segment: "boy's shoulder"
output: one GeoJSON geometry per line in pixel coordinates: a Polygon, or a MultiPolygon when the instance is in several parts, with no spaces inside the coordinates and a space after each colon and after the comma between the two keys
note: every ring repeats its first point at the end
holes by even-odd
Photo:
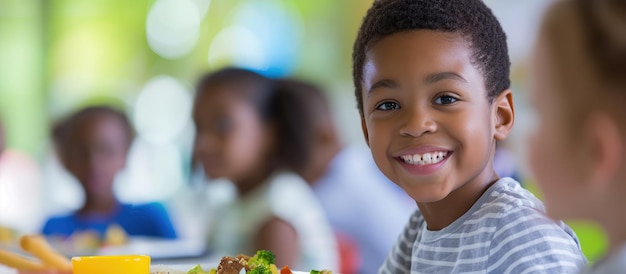
{"type": "Polygon", "coordinates": [[[533,227],[552,230],[564,237],[576,239],[574,232],[566,225],[561,221],[556,221],[550,218],[546,214],[544,204],[529,191],[523,188],[520,183],[509,177],[500,179],[485,192],[470,211],[466,218],[472,221],[466,221],[466,223],[472,223],[475,227],[492,227],[494,231],[494,237],[503,236],[513,236],[521,230],[527,229],[533,227]]]}
{"type": "Polygon", "coordinates": [[[571,228],[561,221],[551,219],[546,215],[543,203],[529,191],[525,189],[516,181],[510,178],[502,178],[484,195],[485,201],[475,215],[480,216],[487,222],[491,220],[495,228],[491,241],[493,249],[491,254],[498,258],[496,253],[509,254],[511,250],[515,250],[521,246],[526,246],[527,251],[520,250],[521,253],[543,252],[550,255],[550,250],[560,250],[567,254],[577,265],[585,260],[580,250],[579,240],[571,228]]]}
{"type": "Polygon", "coordinates": [[[545,208],[542,202],[538,199],[529,191],[523,188],[519,182],[509,177],[505,177],[500,179],[484,193],[477,203],[478,206],[477,211],[481,212],[481,214],[498,213],[505,215],[514,215],[520,212],[524,212],[524,214],[533,213],[544,215],[545,213],[545,208]]]}
{"type": "MultiPolygon", "coordinates": [[[[539,200],[530,192],[522,187],[518,181],[508,177],[500,179],[489,188],[468,211],[453,224],[450,230],[465,229],[470,226],[473,229],[486,226],[495,227],[506,223],[512,220],[516,220],[528,218],[535,219],[549,219],[545,214],[545,209],[543,203],[539,200]]],[[[418,209],[412,215],[409,221],[409,227],[420,227],[425,221],[421,213],[418,209]]]]}
{"type": "Polygon", "coordinates": [[[543,203],[530,192],[522,187],[519,182],[511,178],[501,178],[484,193],[470,210],[458,221],[455,231],[472,231],[479,230],[487,232],[482,239],[493,242],[508,241],[521,243],[520,239],[531,240],[536,240],[537,238],[550,237],[564,239],[575,246],[580,246],[574,231],[562,221],[555,221],[546,215],[543,203]]]}
{"type": "Polygon", "coordinates": [[[558,262],[562,263],[563,269],[573,270],[579,268],[586,261],[580,247],[580,242],[571,228],[561,221],[556,221],[546,216],[543,203],[516,181],[510,178],[502,178],[481,197],[484,201],[478,210],[473,214],[476,226],[484,228],[490,228],[489,269],[498,273],[509,272],[513,269],[533,269],[538,270],[558,262]],[[541,259],[532,259],[538,254],[543,254],[541,259]]]}
{"type": "Polygon", "coordinates": [[[437,262],[451,257],[460,258],[461,254],[471,254],[471,263],[456,262],[455,266],[479,267],[475,271],[485,271],[491,273],[519,273],[525,271],[543,271],[551,273],[568,273],[577,270],[585,261],[581,251],[579,242],[572,230],[562,222],[552,220],[545,215],[542,203],[516,181],[509,178],[503,178],[494,183],[464,215],[442,230],[432,231],[426,229],[423,215],[417,210],[413,215],[394,248],[395,257],[387,261],[410,267],[413,264],[420,264],[420,256],[425,256],[435,264],[427,264],[441,270],[436,272],[450,272],[437,262]],[[428,250],[434,250],[444,246],[448,252],[438,252],[437,259],[431,256],[428,250]],[[415,247],[419,248],[422,252],[417,254],[415,247]]]}
{"type": "MultiPolygon", "coordinates": [[[[561,221],[554,221],[546,215],[543,203],[530,192],[522,187],[519,182],[511,178],[501,178],[488,189],[471,208],[471,209],[449,226],[444,229],[439,233],[463,233],[479,229],[485,232],[484,237],[491,238],[502,236],[506,237],[513,236],[520,231],[533,227],[556,231],[560,236],[578,241],[572,230],[561,221]]],[[[412,215],[407,226],[409,234],[414,237],[425,223],[424,217],[417,209],[412,215]]]]}

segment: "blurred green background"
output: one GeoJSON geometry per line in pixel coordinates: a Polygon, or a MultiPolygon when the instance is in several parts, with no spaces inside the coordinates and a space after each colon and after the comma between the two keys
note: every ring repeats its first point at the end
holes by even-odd
{"type": "Polygon", "coordinates": [[[229,64],[236,64],[251,67],[271,76],[292,74],[305,75],[326,85],[349,79],[351,44],[361,18],[370,2],[357,0],[343,1],[324,0],[306,1],[158,0],[103,0],[87,1],[65,0],[0,0],[0,112],[6,123],[9,146],[39,157],[43,153],[47,137],[47,127],[51,120],[66,113],[85,101],[100,97],[118,99],[133,107],[133,103],[147,82],[160,74],[172,77],[189,91],[195,80],[201,73],[229,64]]]}

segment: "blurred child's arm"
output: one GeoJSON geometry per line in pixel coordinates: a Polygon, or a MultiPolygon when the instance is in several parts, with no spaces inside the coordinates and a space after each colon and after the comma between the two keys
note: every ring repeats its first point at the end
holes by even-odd
{"type": "Polygon", "coordinates": [[[290,266],[296,266],[298,257],[300,253],[300,245],[297,233],[293,226],[280,218],[274,217],[260,227],[256,237],[256,250],[268,250],[273,252],[276,256],[276,265],[281,266],[289,265],[290,266]]]}

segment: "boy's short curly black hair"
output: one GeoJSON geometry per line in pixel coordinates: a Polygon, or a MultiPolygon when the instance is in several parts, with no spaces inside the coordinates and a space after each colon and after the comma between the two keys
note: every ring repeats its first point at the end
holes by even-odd
{"type": "Polygon", "coordinates": [[[473,52],[473,58],[472,62],[483,74],[487,91],[487,97],[490,102],[502,92],[510,87],[510,64],[505,34],[498,20],[487,6],[480,0],[376,0],[368,11],[363,20],[353,47],[353,79],[355,87],[355,93],[360,114],[363,115],[362,85],[363,79],[363,71],[367,53],[377,42],[386,37],[396,33],[417,30],[433,30],[453,33],[457,33],[467,40],[473,52]]]}

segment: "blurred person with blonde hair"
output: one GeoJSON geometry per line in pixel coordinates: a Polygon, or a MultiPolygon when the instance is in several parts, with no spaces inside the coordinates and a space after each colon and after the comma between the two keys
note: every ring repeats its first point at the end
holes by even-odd
{"type": "Polygon", "coordinates": [[[623,111],[626,106],[626,0],[567,0],[557,2],[548,11],[543,20],[535,50],[533,75],[534,81],[531,96],[539,118],[537,131],[531,140],[530,164],[539,186],[543,193],[548,215],[558,219],[581,219],[593,221],[602,226],[609,240],[609,247],[604,259],[587,268],[583,273],[626,273],[626,219],[623,211],[626,205],[626,116],[623,111]]]}

